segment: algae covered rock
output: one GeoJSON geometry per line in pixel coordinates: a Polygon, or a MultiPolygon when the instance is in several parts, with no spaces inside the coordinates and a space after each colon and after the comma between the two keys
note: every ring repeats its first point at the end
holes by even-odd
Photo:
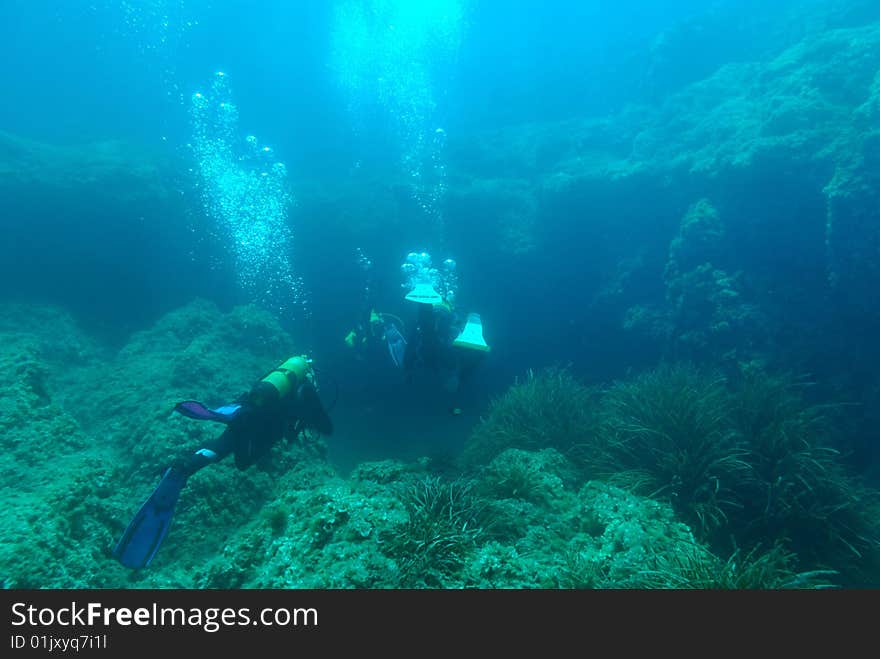
{"type": "Polygon", "coordinates": [[[9,534],[3,546],[10,567],[3,579],[19,587],[121,587],[127,584],[192,585],[185,569],[221,548],[223,535],[255,514],[275,493],[270,472],[314,463],[321,451],[317,443],[277,447],[269,472],[256,468],[245,474],[222,462],[193,477],[182,496],[174,526],[185,530],[170,535],[153,573],[134,574],[113,562],[108,553],[126,525],[171,460],[221,431],[217,426],[184,419],[171,413],[174,402],[189,397],[221,400],[238,392],[290,354],[292,341],[273,318],[261,311],[240,308],[223,315],[215,306],[198,301],[161,319],[153,328],[138,333],[114,355],[84,334],[64,311],[33,305],[8,305],[0,329],[2,339],[0,401],[3,453],[0,465],[6,495],[18,503],[6,509],[4,527],[9,534]],[[182,362],[193,368],[184,379],[182,362]],[[30,558],[12,560],[17,552],[30,558]],[[181,566],[162,572],[162,566],[181,566]]]}
{"type": "Polygon", "coordinates": [[[566,488],[571,488],[577,480],[576,470],[563,455],[554,449],[550,448],[534,452],[517,449],[507,449],[494,458],[485,469],[481,479],[481,489],[494,499],[520,499],[534,503],[552,507],[562,496],[566,488]]]}
{"type": "Polygon", "coordinates": [[[88,584],[107,585],[95,562],[103,559],[105,546],[100,541],[108,538],[106,504],[110,471],[101,456],[108,448],[90,437],[66,408],[63,392],[71,383],[72,372],[88,363],[94,347],[64,312],[41,306],[6,306],[0,333],[0,481],[5,502],[0,529],[0,565],[4,566],[0,577],[8,588],[82,587],[88,584]]]}
{"type": "Polygon", "coordinates": [[[568,542],[560,574],[563,587],[579,588],[624,587],[638,583],[640,572],[658,556],[671,555],[698,544],[689,528],[676,519],[671,507],[665,504],[629,493],[616,487],[592,480],[578,492],[577,504],[568,515],[573,533],[568,542]]]}

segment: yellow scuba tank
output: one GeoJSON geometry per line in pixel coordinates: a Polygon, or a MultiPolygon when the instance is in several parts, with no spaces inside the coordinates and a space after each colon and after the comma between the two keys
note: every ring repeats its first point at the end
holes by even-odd
{"type": "Polygon", "coordinates": [[[251,390],[251,402],[256,405],[262,405],[272,399],[281,400],[312,376],[311,360],[305,355],[300,355],[289,358],[261,379],[251,390]]]}

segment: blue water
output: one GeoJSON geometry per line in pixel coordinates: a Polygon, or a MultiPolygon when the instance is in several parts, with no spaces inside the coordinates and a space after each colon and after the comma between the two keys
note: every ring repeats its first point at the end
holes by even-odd
{"type": "MultiPolygon", "coordinates": [[[[765,184],[716,179],[708,189],[650,179],[629,187],[550,199],[538,179],[565,167],[568,132],[559,122],[601,121],[635,107],[631,121],[615,120],[598,151],[629,150],[630,133],[674,95],[730,65],[770,61],[800,41],[833,29],[870,25],[879,19],[872,3],[728,0],[523,2],[436,0],[402,12],[397,2],[166,1],[78,3],[12,0],[0,7],[0,131],[38,143],[85,148],[100,142],[119,142],[134,161],[160,162],[170,199],[141,197],[131,206],[75,189],[69,198],[47,197],[26,188],[3,195],[0,297],[60,303],[108,341],[118,341],[200,295],[226,308],[249,301],[267,306],[340,385],[338,459],[348,465],[361,458],[459,448],[488,403],[528,369],[567,363],[588,383],[602,384],[681,354],[646,335],[623,331],[627,310],[644,303],[669,303],[663,267],[681,218],[698,198],[708,194],[725,205],[728,226],[716,265],[747,277],[738,292],[770,319],[771,335],[755,348],[769,363],[813,374],[830,396],[859,400],[859,424],[876,417],[878,351],[871,332],[879,326],[873,295],[850,287],[851,301],[837,309],[829,301],[825,203],[819,193],[832,172],[816,172],[807,197],[792,179],[765,184]],[[359,247],[372,259],[376,305],[404,316],[410,311],[402,299],[399,267],[410,250],[428,249],[438,262],[452,256],[459,263],[461,303],[481,313],[494,350],[474,385],[471,403],[460,418],[434,414],[436,400],[401,384],[394,372],[361,372],[340,345],[358,311],[365,277],[355,255],[359,247]],[[502,249],[495,218],[505,208],[470,203],[464,191],[477,178],[528,188],[535,244],[521,252],[502,249]],[[226,77],[225,102],[235,105],[236,117],[200,119],[210,149],[223,129],[230,132],[213,169],[204,169],[205,152],[194,151],[193,93],[210,95],[219,71],[226,77]],[[242,188],[260,198],[239,233],[267,221],[268,243],[243,254],[226,231],[242,217],[242,188]],[[527,166],[510,161],[532,139],[543,145],[527,166]],[[228,218],[204,200],[233,191],[228,218]],[[272,155],[246,152],[248,135],[272,155]],[[493,159],[489,145],[517,138],[493,159]],[[274,171],[277,178],[265,188],[259,176],[274,171]],[[400,21],[390,37],[389,15],[400,21]],[[649,267],[627,269],[640,259],[649,267]]],[[[868,471],[873,449],[857,438],[858,468],[868,471]]],[[[724,350],[698,355],[709,363],[724,350]]]]}

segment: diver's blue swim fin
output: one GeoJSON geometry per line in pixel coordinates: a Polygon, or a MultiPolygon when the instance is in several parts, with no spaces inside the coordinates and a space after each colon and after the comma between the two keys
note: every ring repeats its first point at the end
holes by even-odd
{"type": "Polygon", "coordinates": [[[165,537],[171,523],[175,506],[186,481],[186,476],[170,467],[152,494],[142,506],[129,525],[114,549],[113,554],[124,566],[135,569],[145,568],[149,565],[165,537]]]}

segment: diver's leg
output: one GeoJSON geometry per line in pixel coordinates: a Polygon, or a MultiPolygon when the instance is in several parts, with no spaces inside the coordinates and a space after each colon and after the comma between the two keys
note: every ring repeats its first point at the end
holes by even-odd
{"type": "Polygon", "coordinates": [[[186,478],[207,466],[223,459],[235,450],[235,436],[228,427],[221,435],[207,442],[193,453],[176,461],[171,467],[177,470],[186,478]]]}
{"type": "Polygon", "coordinates": [[[233,449],[235,453],[235,464],[238,469],[244,470],[268,453],[272,446],[283,438],[286,424],[285,417],[282,410],[278,409],[253,418],[247,428],[246,432],[239,432],[234,443],[233,449]]]}

